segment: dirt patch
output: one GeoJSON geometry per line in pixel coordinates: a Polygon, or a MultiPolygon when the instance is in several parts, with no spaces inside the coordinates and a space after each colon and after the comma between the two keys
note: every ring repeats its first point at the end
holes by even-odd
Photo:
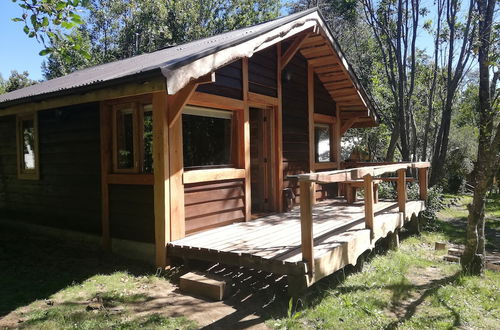
{"type": "Polygon", "coordinates": [[[406,277],[410,283],[408,285],[412,288],[407,290],[406,295],[399,300],[395,302],[387,312],[391,317],[395,317],[399,320],[403,320],[407,319],[416,313],[420,307],[422,309],[425,298],[431,290],[440,285],[439,283],[447,280],[449,276],[436,266],[431,266],[426,268],[414,268],[409,271],[406,277]]]}
{"type": "Polygon", "coordinates": [[[232,295],[224,301],[211,301],[182,293],[176,285],[164,280],[158,280],[148,285],[141,285],[125,292],[128,297],[145,297],[135,301],[125,302],[103,297],[98,295],[90,299],[77,300],[83,293],[74,293],[70,299],[56,295],[49,300],[35,302],[27,306],[19,308],[0,319],[0,328],[15,328],[20,326],[28,319],[28,315],[34,311],[42,311],[70,304],[77,305],[72,312],[95,313],[105,313],[109,315],[121,315],[125,317],[142,318],[154,314],[166,317],[178,317],[183,316],[195,322],[201,327],[208,329],[269,329],[265,324],[267,312],[276,301],[276,297],[286,292],[286,278],[276,276],[258,271],[240,269],[236,267],[231,268],[218,265],[210,267],[208,271],[232,279],[232,295]]]}

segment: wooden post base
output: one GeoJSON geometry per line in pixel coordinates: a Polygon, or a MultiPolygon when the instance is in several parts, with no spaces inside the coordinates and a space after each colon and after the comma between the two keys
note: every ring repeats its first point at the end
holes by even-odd
{"type": "Polygon", "coordinates": [[[308,275],[289,275],[287,276],[288,284],[288,292],[289,296],[293,298],[295,300],[299,298],[305,294],[308,286],[307,281],[308,283],[308,275]]]}
{"type": "Polygon", "coordinates": [[[399,230],[395,230],[395,231],[389,234],[388,237],[388,246],[390,250],[397,250],[399,247],[399,230]]]}

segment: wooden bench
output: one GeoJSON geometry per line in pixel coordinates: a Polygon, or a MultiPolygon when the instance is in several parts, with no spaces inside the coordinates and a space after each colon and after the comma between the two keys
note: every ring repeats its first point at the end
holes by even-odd
{"type": "MultiPolygon", "coordinates": [[[[364,188],[364,180],[360,179],[358,180],[352,180],[346,181],[344,182],[345,186],[345,197],[347,201],[348,204],[352,204],[357,201],[356,200],[356,190],[359,188],[364,188]]],[[[378,185],[382,180],[378,179],[374,179],[373,182],[373,189],[374,203],[378,203],[378,185]]]]}

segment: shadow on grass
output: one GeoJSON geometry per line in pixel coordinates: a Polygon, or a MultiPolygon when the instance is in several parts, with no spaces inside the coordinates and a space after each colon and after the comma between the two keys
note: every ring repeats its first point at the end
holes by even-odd
{"type": "Polygon", "coordinates": [[[83,246],[78,246],[61,240],[15,230],[10,228],[0,228],[0,286],[2,290],[2,297],[0,301],[0,317],[4,316],[17,308],[31,303],[36,300],[47,299],[53,294],[73,284],[80,283],[97,274],[110,274],[116,271],[125,271],[135,275],[144,275],[152,272],[154,267],[98,251],[93,251],[83,246]]]}

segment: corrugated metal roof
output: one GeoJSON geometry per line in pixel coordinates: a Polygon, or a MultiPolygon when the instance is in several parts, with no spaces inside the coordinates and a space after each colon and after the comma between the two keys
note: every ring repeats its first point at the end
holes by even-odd
{"type": "Polygon", "coordinates": [[[105,82],[158,70],[171,70],[202,57],[238,44],[269,31],[275,28],[316,11],[316,9],[311,9],[250,27],[240,29],[180,45],[171,47],[153,52],[76,71],[68,75],[46,81],[8,93],[0,95],[0,108],[5,106],[12,101],[24,99],[28,101],[32,97],[99,84],[105,82]]]}

